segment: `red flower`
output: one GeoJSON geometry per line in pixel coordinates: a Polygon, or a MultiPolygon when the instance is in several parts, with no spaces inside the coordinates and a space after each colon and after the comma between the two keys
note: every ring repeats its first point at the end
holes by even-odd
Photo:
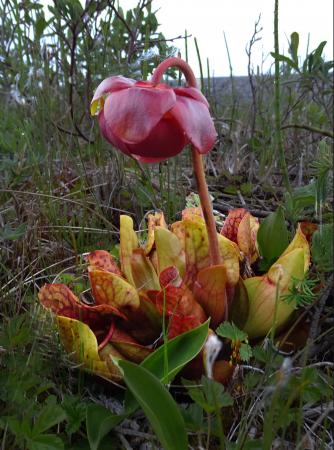
{"type": "Polygon", "coordinates": [[[159,162],[175,155],[182,151],[185,145],[191,143],[199,153],[205,154],[213,147],[216,137],[216,133],[213,122],[210,116],[208,102],[198,89],[194,87],[182,87],[172,88],[164,84],[144,81],[137,81],[119,76],[114,76],[104,80],[97,88],[91,104],[92,115],[98,113],[99,124],[103,137],[124,153],[132,156],[142,162],[159,162]]]}

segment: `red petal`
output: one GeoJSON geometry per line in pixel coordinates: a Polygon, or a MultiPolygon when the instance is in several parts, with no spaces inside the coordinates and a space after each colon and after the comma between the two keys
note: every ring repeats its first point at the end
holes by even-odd
{"type": "Polygon", "coordinates": [[[132,157],[142,163],[147,164],[153,164],[158,163],[164,161],[169,158],[163,157],[158,158],[150,157],[142,157],[138,155],[132,155],[132,157]]]}
{"type": "Polygon", "coordinates": [[[174,91],[177,96],[179,95],[191,98],[195,100],[199,101],[205,105],[209,108],[209,104],[207,100],[204,96],[200,91],[199,89],[192,87],[177,87],[179,88],[174,88],[174,91]]]}
{"type": "Polygon", "coordinates": [[[129,79],[122,76],[114,76],[107,78],[100,83],[95,92],[93,97],[92,102],[100,97],[104,94],[124,89],[131,87],[135,84],[135,80],[129,79]]]}
{"type": "Polygon", "coordinates": [[[179,95],[175,106],[174,106],[170,112],[180,125],[186,134],[189,140],[200,153],[204,154],[211,150],[215,142],[217,134],[211,117],[208,108],[201,102],[188,97],[179,95]]]}
{"type": "Polygon", "coordinates": [[[174,156],[181,152],[184,147],[187,143],[187,140],[184,132],[173,118],[167,116],[162,119],[151,131],[148,137],[141,142],[136,144],[126,144],[127,149],[131,152],[134,157],[139,157],[142,162],[157,162],[174,156]]]}
{"type": "Polygon", "coordinates": [[[111,130],[110,127],[107,126],[105,118],[104,110],[103,108],[98,117],[100,129],[102,136],[109,142],[125,154],[129,156],[131,155],[131,154],[125,143],[114,135],[111,130]]]}
{"type": "Polygon", "coordinates": [[[113,134],[127,144],[131,143],[134,144],[139,143],[148,137],[151,132],[161,120],[165,113],[169,111],[176,103],[176,97],[172,89],[162,89],[151,87],[133,87],[111,93],[105,101],[104,112],[107,128],[109,128],[113,134]]]}

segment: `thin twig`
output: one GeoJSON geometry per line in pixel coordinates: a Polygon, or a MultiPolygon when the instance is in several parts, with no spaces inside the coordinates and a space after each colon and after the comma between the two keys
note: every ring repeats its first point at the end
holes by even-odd
{"type": "Polygon", "coordinates": [[[334,138],[334,133],[328,130],[324,130],[319,128],[314,127],[304,124],[288,124],[283,126],[282,125],[281,130],[292,128],[306,130],[311,132],[314,133],[320,134],[327,137],[334,138]]]}

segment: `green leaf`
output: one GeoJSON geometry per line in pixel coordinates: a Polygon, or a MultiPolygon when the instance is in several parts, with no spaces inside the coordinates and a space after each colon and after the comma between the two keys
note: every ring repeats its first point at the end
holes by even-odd
{"type": "Polygon", "coordinates": [[[264,446],[263,441],[262,439],[256,439],[254,440],[250,440],[246,441],[243,447],[243,450],[263,450],[264,446]]]}
{"type": "Polygon", "coordinates": [[[231,406],[233,403],[233,399],[229,393],[225,392],[224,388],[222,384],[215,381],[204,376],[202,376],[201,381],[202,386],[198,386],[197,382],[187,380],[183,380],[183,385],[186,387],[190,397],[199,405],[209,414],[219,410],[224,407],[231,406]]]}
{"type": "Polygon", "coordinates": [[[23,223],[14,229],[7,225],[1,230],[0,231],[0,239],[7,240],[17,240],[23,236],[25,235],[27,229],[27,225],[23,223]]]}
{"type": "MultiPolygon", "coordinates": [[[[198,355],[202,348],[207,338],[209,327],[209,320],[199,326],[172,339],[165,344],[161,346],[154,352],[149,355],[141,364],[141,366],[148,370],[164,383],[169,383],[185,365],[198,355]],[[168,363],[168,370],[166,374],[165,367],[166,359],[168,363]]],[[[131,394],[127,393],[125,400],[125,408],[129,414],[136,410],[137,404],[134,398],[131,394]]]]}
{"type": "Polygon", "coordinates": [[[248,317],[249,311],[249,299],[248,295],[247,290],[241,277],[235,287],[234,297],[229,310],[229,317],[230,321],[234,323],[238,327],[242,329],[246,323],[248,317]]]}
{"type": "Polygon", "coordinates": [[[41,435],[35,436],[32,440],[29,439],[27,443],[27,448],[30,450],[63,450],[64,448],[64,444],[60,437],[59,437],[54,434],[43,434],[41,435]]]}
{"type": "Polygon", "coordinates": [[[240,347],[240,357],[242,361],[249,361],[249,360],[252,356],[252,349],[250,345],[245,343],[242,343],[240,347]]]}
{"type": "Polygon", "coordinates": [[[286,56],[272,52],[271,51],[271,56],[278,61],[286,63],[289,67],[291,67],[297,71],[299,70],[298,65],[290,58],[286,56]]]}
{"type": "Polygon", "coordinates": [[[54,426],[65,420],[66,416],[65,412],[57,403],[56,396],[49,396],[46,401],[44,406],[35,423],[32,430],[32,436],[37,436],[48,430],[54,426]]]}
{"type": "Polygon", "coordinates": [[[296,208],[303,210],[305,207],[314,206],[316,201],[316,184],[317,183],[313,182],[307,185],[295,188],[292,193],[292,198],[295,209],[296,208]]]}
{"type": "Polygon", "coordinates": [[[36,20],[35,25],[35,30],[36,38],[38,41],[41,37],[48,23],[47,22],[45,19],[44,14],[40,14],[36,20]]]}
{"type": "Polygon", "coordinates": [[[154,352],[149,355],[141,364],[141,366],[148,370],[165,383],[169,383],[184,366],[194,358],[196,357],[201,350],[207,338],[209,327],[209,321],[206,322],[197,327],[174,338],[160,347],[154,352]],[[167,353],[168,359],[168,372],[166,376],[164,370],[165,353],[167,353]]]}
{"type": "Polygon", "coordinates": [[[299,307],[305,307],[311,305],[314,301],[316,297],[315,288],[319,283],[319,279],[311,279],[307,277],[302,280],[292,277],[292,286],[289,287],[289,292],[280,298],[285,301],[289,304],[294,304],[296,309],[299,307]]]}
{"type": "Polygon", "coordinates": [[[264,382],[264,378],[262,374],[258,372],[248,372],[245,376],[243,382],[243,387],[245,388],[246,392],[252,392],[254,388],[255,388],[261,384],[261,386],[264,382]]]}
{"type": "Polygon", "coordinates": [[[285,222],[284,210],[280,206],[276,211],[272,213],[262,221],[257,234],[257,241],[260,253],[263,259],[261,262],[261,269],[264,271],[268,270],[272,264],[283,252],[288,245],[288,231],[285,222]]]}
{"type": "Polygon", "coordinates": [[[314,63],[317,64],[318,64],[322,54],[324,48],[327,43],[327,41],[322,41],[319,45],[314,51],[314,63]]]}
{"type": "Polygon", "coordinates": [[[293,32],[290,37],[290,52],[292,59],[294,62],[294,63],[298,65],[298,55],[299,39],[299,35],[297,32],[293,32]]]}
{"type": "Polygon", "coordinates": [[[328,272],[333,271],[333,261],[334,257],[333,252],[334,240],[334,236],[333,223],[329,224],[325,224],[321,225],[319,229],[313,234],[312,239],[311,252],[313,261],[317,267],[321,271],[328,272]]]}
{"type": "Polygon", "coordinates": [[[64,398],[62,405],[66,415],[66,433],[70,435],[76,432],[80,428],[81,424],[86,418],[86,413],[87,405],[76,396],[69,395],[64,398]]]}
{"type": "Polygon", "coordinates": [[[182,407],[181,410],[187,429],[191,431],[196,432],[203,430],[204,420],[203,408],[199,405],[196,403],[191,403],[186,407],[182,407]]]}
{"type": "Polygon", "coordinates": [[[97,404],[92,404],[87,407],[86,416],[86,423],[87,435],[89,442],[91,450],[97,450],[102,440],[112,428],[119,424],[123,420],[128,416],[126,414],[122,415],[118,415],[112,414],[110,410],[101,405],[97,404]]]}
{"type": "Polygon", "coordinates": [[[247,333],[246,333],[238,328],[233,322],[231,323],[227,321],[223,323],[219,325],[219,326],[216,330],[216,334],[219,336],[230,339],[234,344],[237,341],[246,341],[248,337],[247,333]]]}
{"type": "Polygon", "coordinates": [[[188,450],[188,440],[184,421],[179,408],[171,395],[159,379],[143,367],[121,359],[118,364],[124,373],[124,379],[128,387],[131,391],[142,408],[153,429],[165,450],[188,450]]]}

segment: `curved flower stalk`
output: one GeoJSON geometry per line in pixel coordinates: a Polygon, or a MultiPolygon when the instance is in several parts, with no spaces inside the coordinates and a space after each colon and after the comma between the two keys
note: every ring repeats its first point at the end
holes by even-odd
{"type": "MultiPolygon", "coordinates": [[[[212,330],[227,318],[232,320],[248,334],[250,338],[264,337],[273,327],[277,328],[285,325],[295,307],[281,299],[288,292],[294,277],[302,279],[308,269],[310,261],[309,245],[300,227],[291,243],[267,273],[261,276],[249,277],[243,269],[245,260],[255,258],[257,220],[246,211],[231,210],[222,231],[238,243],[221,234],[217,236],[220,254],[224,261],[222,265],[211,266],[208,239],[205,223],[200,208],[190,208],[183,211],[182,219],[168,227],[161,212],[148,216],[148,233],[145,245],[140,246],[130,216],[120,216],[120,264],[106,251],[98,250],[89,254],[87,260],[92,295],[95,301],[93,305],[84,303],[64,284],[47,284],[40,290],[39,298],[42,305],[56,314],[60,335],[66,351],[88,371],[115,381],[120,381],[122,376],[113,359],[120,358],[140,363],[162,340],[162,318],[165,313],[169,339],[198,326],[210,317],[212,330]]],[[[211,370],[215,379],[222,380],[234,373],[227,361],[217,360],[211,370]]],[[[197,361],[194,367],[200,364],[203,371],[203,361],[197,361]]],[[[205,350],[202,356],[206,359],[205,350]]]]}

